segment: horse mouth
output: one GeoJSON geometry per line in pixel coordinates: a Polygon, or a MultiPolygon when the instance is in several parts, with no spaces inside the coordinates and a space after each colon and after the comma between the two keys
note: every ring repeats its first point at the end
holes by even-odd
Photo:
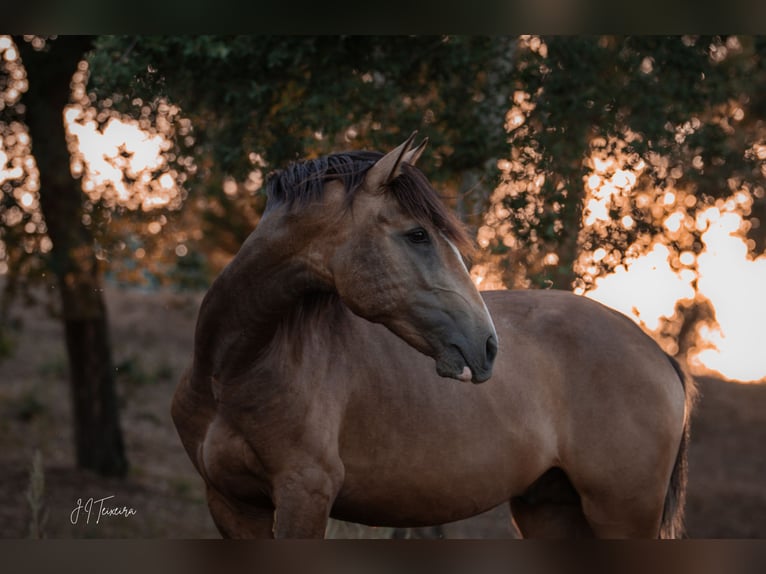
{"type": "Polygon", "coordinates": [[[436,371],[440,376],[455,379],[465,383],[472,382],[475,384],[481,383],[489,379],[491,373],[480,372],[476,369],[471,367],[465,358],[462,351],[455,345],[450,345],[436,360],[436,371]]]}

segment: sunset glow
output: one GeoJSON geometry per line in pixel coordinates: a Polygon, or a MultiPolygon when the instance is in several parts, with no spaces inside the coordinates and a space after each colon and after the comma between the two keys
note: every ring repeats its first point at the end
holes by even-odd
{"type": "Polygon", "coordinates": [[[709,300],[715,311],[716,324],[712,326],[700,325],[697,331],[698,339],[697,350],[689,354],[688,361],[695,372],[713,371],[727,378],[742,381],[758,381],[766,377],[766,354],[764,350],[763,327],[766,322],[766,299],[763,295],[766,284],[766,254],[756,258],[749,257],[746,244],[741,235],[742,217],[736,213],[722,211],[714,207],[703,212],[708,227],[703,236],[705,249],[697,259],[698,273],[696,294],[691,284],[696,275],[688,270],[677,272],[670,268],[668,248],[658,244],[647,254],[636,259],[614,273],[597,280],[595,288],[585,294],[628,315],[651,332],[658,330],[661,318],[673,318],[676,301],[700,296],[709,300]]]}
{"type": "Polygon", "coordinates": [[[164,154],[173,143],[161,134],[151,134],[142,129],[137,121],[113,116],[102,126],[88,116],[83,109],[77,106],[72,106],[66,109],[65,118],[68,131],[76,140],[76,153],[73,158],[72,167],[73,174],[83,176],[83,189],[95,200],[104,199],[108,204],[125,206],[133,209],[140,208],[145,211],[174,204],[180,204],[180,190],[172,174],[166,171],[167,161],[164,154]]]}
{"type": "Polygon", "coordinates": [[[647,330],[654,331],[659,328],[661,319],[673,317],[676,302],[681,299],[692,299],[695,293],[691,285],[693,273],[680,274],[673,271],[668,263],[669,251],[664,245],[657,244],[646,254],[629,261],[624,265],[619,266],[614,273],[596,280],[594,289],[584,294],[622,312],[645,326],[647,330]]]}
{"type": "Polygon", "coordinates": [[[713,207],[708,212],[710,227],[704,235],[706,250],[698,257],[699,275],[699,292],[708,298],[714,305],[718,329],[701,329],[700,336],[714,346],[690,357],[691,364],[700,364],[733,379],[744,380],[757,380],[766,377],[766,357],[763,332],[766,324],[766,299],[763,292],[766,287],[766,253],[754,258],[749,256],[746,243],[738,233],[742,223],[741,216],[735,213],[721,213],[713,207]]]}
{"type": "MultiPolygon", "coordinates": [[[[650,193],[633,189],[644,165],[640,160],[632,170],[626,171],[615,167],[614,157],[605,158],[594,155],[591,164],[593,172],[586,180],[587,195],[583,215],[583,225],[590,226],[608,220],[609,205],[629,205],[623,200],[630,194],[637,194],[635,202],[651,208],[653,216],[662,223],[666,237],[656,238],[648,250],[635,249],[641,255],[630,255],[608,275],[596,278],[588,291],[576,289],[578,293],[597,300],[626,314],[654,335],[658,335],[662,321],[676,319],[676,302],[706,301],[713,307],[714,319],[709,325],[701,321],[696,328],[697,342],[686,359],[695,372],[713,371],[727,378],[743,381],[756,381],[766,378],[766,360],[761,333],[766,322],[766,301],[762,295],[766,280],[766,253],[754,258],[750,256],[744,233],[746,225],[742,215],[750,212],[752,198],[749,192],[742,190],[691,217],[687,210],[696,204],[696,196],[671,189],[650,193]],[[673,240],[683,243],[692,228],[702,233],[703,249],[698,257],[692,251],[682,251],[677,257],[680,269],[673,269],[671,251],[661,240],[673,240]]],[[[607,255],[603,249],[597,248],[591,253],[583,253],[580,263],[587,272],[595,273],[595,268],[588,266],[588,259],[597,262],[607,255]]],[[[620,222],[627,228],[633,224],[631,216],[625,215],[620,222]]],[[[667,350],[674,354],[678,349],[673,342],[667,350]]]]}
{"type": "MultiPolygon", "coordinates": [[[[766,380],[766,349],[762,333],[766,324],[766,252],[752,257],[745,234],[753,198],[747,189],[733,190],[730,196],[700,210],[695,194],[672,188],[658,189],[645,185],[636,187],[647,165],[641,157],[626,152],[626,141],[635,135],[627,132],[622,139],[594,138],[587,163],[590,173],[583,179],[584,191],[582,225],[604,238],[607,224],[619,223],[626,231],[635,227],[634,206],[646,210],[663,233],[651,238],[641,234],[623,255],[596,243],[592,249],[582,251],[575,267],[582,277],[587,278],[586,287],[575,287],[575,293],[597,300],[627,315],[658,340],[670,354],[678,353],[678,342],[664,334],[663,329],[673,323],[679,331],[683,319],[676,305],[701,305],[712,310],[712,316],[698,322],[692,334],[694,340],[685,359],[694,373],[712,373],[733,380],[746,382],[766,380]],[[702,248],[698,256],[692,248],[692,230],[701,233],[702,248]],[[604,263],[614,270],[604,275],[600,268],[604,263]],[[678,251],[670,250],[671,241],[678,251]]],[[[531,191],[533,199],[540,189],[543,177],[530,166],[519,163],[515,156],[498,162],[499,171],[522,173],[521,179],[504,178],[490,198],[491,205],[478,232],[477,241],[483,249],[498,240],[511,251],[518,247],[503,201],[531,191]]],[[[479,289],[502,289],[507,287],[497,259],[479,261],[472,270],[472,276],[479,289]]],[[[514,118],[523,118],[525,97],[517,94],[515,98],[514,118]]],[[[556,265],[559,259],[554,252],[542,255],[543,265],[556,265]]],[[[754,146],[753,153],[766,160],[766,146],[754,146]]],[[[648,161],[662,165],[663,158],[650,157],[648,161]]],[[[530,217],[540,207],[528,205],[530,217]]],[[[521,120],[515,119],[509,124],[522,124],[521,120]]]]}
{"type": "MultiPolygon", "coordinates": [[[[766,322],[766,253],[754,258],[750,256],[742,231],[743,227],[742,206],[731,200],[720,207],[711,207],[704,211],[696,223],[706,229],[702,235],[704,249],[698,257],[689,252],[682,253],[679,261],[686,266],[680,270],[672,269],[670,249],[657,241],[645,254],[629,258],[612,273],[596,279],[590,291],[575,291],[620,311],[635,321],[651,334],[657,334],[663,320],[672,320],[676,314],[676,304],[680,301],[707,300],[714,308],[715,322],[710,325],[701,322],[696,329],[697,340],[687,359],[694,373],[712,372],[729,379],[746,382],[766,379],[766,356],[763,333],[766,322]]],[[[504,288],[499,272],[490,265],[480,264],[472,268],[472,276],[479,289],[504,288]]],[[[598,247],[590,256],[595,260],[603,258],[605,251],[598,247]]]]}

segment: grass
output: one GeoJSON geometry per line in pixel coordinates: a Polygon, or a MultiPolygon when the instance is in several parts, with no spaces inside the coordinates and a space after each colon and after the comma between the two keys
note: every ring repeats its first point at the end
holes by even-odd
{"type": "Polygon", "coordinates": [[[39,363],[37,370],[39,376],[45,379],[65,379],[68,375],[68,361],[66,357],[63,353],[55,353],[39,363]]]}
{"type": "Polygon", "coordinates": [[[26,493],[26,498],[31,512],[31,516],[29,526],[29,537],[35,539],[40,539],[45,538],[45,529],[48,518],[48,512],[45,503],[45,478],[41,451],[39,449],[35,451],[30,471],[29,480],[29,486],[26,493]]]}
{"type": "Polygon", "coordinates": [[[24,423],[27,423],[45,414],[48,410],[46,405],[43,400],[39,397],[39,391],[37,386],[25,390],[19,395],[7,401],[9,415],[14,419],[24,423]]]}
{"type": "Polygon", "coordinates": [[[117,374],[118,382],[128,385],[138,386],[155,384],[161,382],[167,382],[174,379],[174,370],[172,366],[166,362],[161,362],[157,365],[153,367],[146,366],[145,362],[135,354],[131,354],[120,360],[115,363],[115,370],[117,374]]]}
{"type": "Polygon", "coordinates": [[[169,480],[170,487],[174,494],[183,498],[189,498],[204,502],[204,497],[200,497],[197,492],[197,487],[188,479],[184,477],[174,477],[169,480]]]}

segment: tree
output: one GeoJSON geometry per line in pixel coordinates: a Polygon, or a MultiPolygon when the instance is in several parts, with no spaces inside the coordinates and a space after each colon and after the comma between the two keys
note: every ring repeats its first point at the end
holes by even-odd
{"type": "Polygon", "coordinates": [[[505,284],[587,288],[596,276],[609,271],[663,235],[663,223],[668,214],[651,208],[670,190],[680,203],[690,196],[684,232],[666,239],[675,254],[700,251],[699,231],[688,225],[695,215],[742,184],[752,192],[754,213],[764,209],[759,161],[752,147],[759,137],[759,126],[749,125],[762,98],[757,88],[765,79],[759,41],[734,37],[382,37],[200,37],[190,38],[100,38],[92,59],[92,87],[103,101],[121,93],[141,94],[145,102],[159,94],[179,105],[194,123],[206,236],[232,253],[252,228],[264,203],[256,184],[265,172],[297,158],[322,154],[343,147],[386,149],[417,126],[433,143],[423,167],[447,192],[449,200],[472,229],[480,227],[496,182],[499,158],[506,194],[496,223],[511,229],[481,242],[505,268],[505,284]],[[589,189],[584,179],[593,174],[595,158],[614,160],[602,181],[631,171],[638,180],[607,201],[608,217],[595,225],[582,225],[589,189]],[[609,255],[596,261],[588,257],[598,246],[609,255]],[[516,239],[513,249],[506,245],[508,233],[516,239]],[[597,274],[584,271],[595,266],[597,274]]]}
{"type": "Polygon", "coordinates": [[[469,225],[477,226],[496,177],[496,161],[504,153],[507,137],[502,125],[510,92],[514,42],[509,38],[422,37],[198,37],[101,37],[90,59],[91,77],[89,86],[101,101],[122,101],[121,112],[131,112],[131,98],[154,103],[159,96],[178,105],[193,122],[198,174],[192,191],[202,203],[205,234],[232,254],[252,228],[264,203],[253,181],[262,181],[264,173],[303,157],[313,157],[344,148],[387,149],[399,143],[415,128],[430,139],[430,150],[423,167],[442,188],[469,225]]]}
{"type": "Polygon", "coordinates": [[[47,43],[47,49],[39,51],[19,37],[16,41],[27,75],[29,87],[24,99],[25,118],[32,141],[32,149],[39,173],[39,202],[51,248],[46,259],[46,266],[55,277],[65,335],[72,397],[77,462],[78,466],[106,475],[122,476],[128,471],[119,419],[106,308],[103,295],[101,266],[96,258],[93,235],[89,227],[83,224],[83,195],[79,182],[72,178],[70,171],[70,159],[63,119],[64,108],[70,101],[72,75],[92,45],[92,37],[63,37],[47,43]]]}
{"type": "Polygon", "coordinates": [[[595,277],[613,270],[627,258],[658,240],[667,242],[677,261],[681,252],[700,253],[700,230],[695,227],[696,214],[739,191],[751,195],[757,209],[763,209],[763,176],[757,151],[763,133],[757,109],[763,105],[764,59],[763,44],[750,38],[724,37],[602,37],[522,37],[515,65],[515,93],[508,126],[511,136],[511,154],[505,163],[499,203],[504,208],[493,224],[508,232],[487,232],[483,242],[506,262],[505,280],[508,285],[546,285],[558,288],[588,287],[595,277]],[[604,196],[603,183],[614,189],[601,201],[605,215],[588,225],[588,203],[596,189],[604,196]],[[676,210],[683,226],[675,233],[663,228],[670,211],[676,210]],[[597,247],[607,254],[598,260],[588,257],[597,247]],[[588,273],[582,264],[584,254],[587,265],[598,271],[588,273]]]}

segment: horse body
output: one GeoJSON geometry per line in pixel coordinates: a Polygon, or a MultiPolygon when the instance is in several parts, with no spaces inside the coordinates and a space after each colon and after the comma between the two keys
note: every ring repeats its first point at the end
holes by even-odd
{"type": "MultiPolygon", "coordinates": [[[[688,418],[684,388],[674,367],[656,344],[628,319],[595,302],[568,293],[552,291],[484,292],[483,299],[460,283],[452,284],[429,266],[447,262],[452,274],[468,276],[449,241],[439,242],[427,258],[415,239],[416,271],[385,253],[397,253],[399,230],[377,241],[392,242],[388,251],[362,235],[354,241],[370,265],[348,278],[339,278],[338,266],[357,256],[345,247],[349,239],[340,232],[343,191],[334,181],[296,235],[294,210],[278,208],[264,219],[232,263],[213,284],[200,309],[192,368],[177,387],[172,413],[184,446],[206,483],[211,512],[222,534],[229,536],[322,536],[328,516],[375,525],[420,526],[464,519],[509,500],[517,525],[524,535],[658,536],[662,525],[665,502],[688,418]],[[390,298],[414,292],[425,275],[436,278],[403,320],[396,312],[404,303],[390,298]],[[466,384],[469,376],[478,383],[490,370],[494,375],[483,385],[466,384]],[[433,326],[441,342],[422,332],[422,325],[433,326]],[[337,230],[320,241],[314,236],[328,228],[337,230]],[[459,339],[455,325],[472,336],[459,339]],[[361,293],[351,293],[351,284],[362,285],[361,293]],[[440,306],[425,298],[434,292],[440,306]],[[500,347],[492,368],[497,339],[500,347]]],[[[386,230],[408,217],[376,194],[368,207],[386,230]]],[[[364,201],[356,200],[350,216],[369,225],[364,201]]]]}

